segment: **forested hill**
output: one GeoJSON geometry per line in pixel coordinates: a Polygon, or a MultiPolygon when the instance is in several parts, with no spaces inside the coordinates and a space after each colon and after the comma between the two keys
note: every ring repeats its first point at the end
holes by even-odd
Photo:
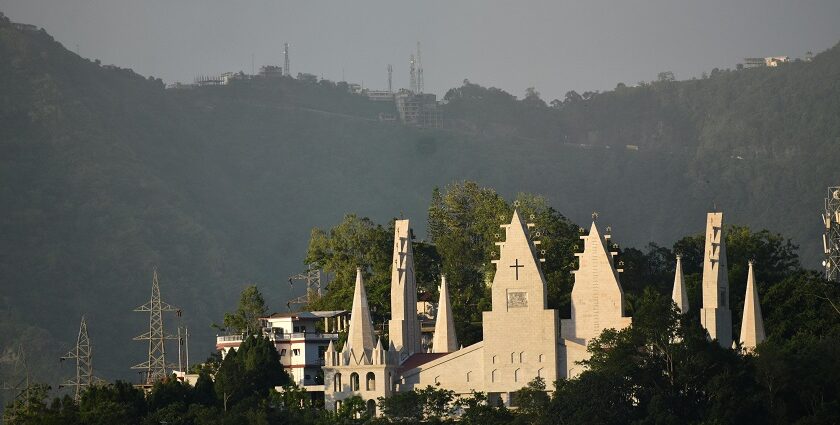
{"type": "Polygon", "coordinates": [[[826,185],[840,183],[840,48],[818,55],[812,63],[794,63],[775,69],[713,72],[706,80],[656,83],[567,99],[549,106],[533,96],[520,101],[501,91],[467,84],[448,93],[446,130],[420,130],[377,121],[379,112],[393,112],[390,106],[347,93],[345,86],[331,82],[284,78],[186,90],[165,90],[161,81],[82,58],[65,49],[42,30],[19,29],[4,19],[0,24],[0,333],[0,373],[14,373],[17,346],[21,341],[45,380],[60,375],[57,359],[74,342],[80,315],[86,314],[95,349],[95,367],[107,378],[131,376],[128,367],[144,360],[146,346],[130,339],[143,332],[148,318],[131,310],[147,301],[153,266],[159,269],[164,300],[185,310],[181,323],[190,326],[192,360],[203,359],[214,343],[212,324],[235,305],[237,294],[247,283],[258,283],[274,308],[282,310],[291,291],[286,277],[301,270],[311,228],[332,226],[350,211],[382,221],[405,214],[422,238],[433,188],[466,178],[494,188],[511,199],[518,191],[545,194],[554,207],[582,225],[596,209],[622,244],[666,243],[703,229],[704,214],[714,203],[725,210],[727,221],[781,232],[802,244],[803,263],[815,266],[819,252],[820,210],[826,185]]]}

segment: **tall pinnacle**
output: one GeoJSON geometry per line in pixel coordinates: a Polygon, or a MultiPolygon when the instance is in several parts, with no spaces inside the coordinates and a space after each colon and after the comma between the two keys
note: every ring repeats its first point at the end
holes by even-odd
{"type": "Polygon", "coordinates": [[[720,211],[707,214],[702,282],[702,308],[700,312],[701,324],[708,333],[710,338],[717,341],[723,348],[730,348],[732,344],[732,324],[731,311],[729,307],[729,288],[725,238],[723,234],[723,215],[720,211]]]}
{"type": "Polygon", "coordinates": [[[394,227],[393,254],[391,268],[391,318],[388,324],[389,337],[401,355],[401,361],[412,354],[422,352],[420,325],[417,315],[417,294],[414,264],[414,260],[409,220],[395,220],[394,227]]]}
{"type": "Polygon", "coordinates": [[[676,267],[675,276],[672,294],[672,299],[679,309],[681,314],[685,314],[689,312],[689,304],[681,262],[681,255],[676,255],[676,267]]]}
{"type": "Polygon", "coordinates": [[[375,344],[374,339],[374,333],[367,299],[363,281],[361,268],[357,268],[357,272],[356,279],[353,302],[347,340],[344,350],[350,349],[355,350],[358,355],[361,355],[363,351],[373,350],[375,344]]]}
{"type": "Polygon", "coordinates": [[[458,346],[456,333],[453,314],[452,314],[446,279],[442,274],[441,279],[440,293],[432,347],[435,353],[446,353],[458,350],[458,346]]]}
{"type": "Polygon", "coordinates": [[[743,315],[739,340],[744,349],[750,351],[754,350],[756,346],[765,340],[765,333],[764,329],[763,318],[753,271],[753,261],[749,261],[749,265],[743,315]]]}

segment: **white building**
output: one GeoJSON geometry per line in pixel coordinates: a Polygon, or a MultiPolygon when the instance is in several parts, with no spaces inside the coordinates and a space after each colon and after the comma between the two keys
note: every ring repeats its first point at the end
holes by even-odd
{"type": "MultiPolygon", "coordinates": [[[[560,321],[557,310],[547,308],[546,283],[541,267],[539,240],[533,240],[527,224],[516,210],[510,222],[501,226],[505,231],[505,242],[497,242],[499,253],[491,289],[492,309],[483,313],[483,341],[464,347],[458,346],[446,281],[442,282],[431,352],[422,349],[420,326],[417,319],[415,273],[408,220],[396,220],[391,285],[392,318],[389,322],[389,342],[386,347],[374,333],[361,271],[358,269],[347,341],[340,350],[331,342],[326,352],[324,371],[325,408],[336,410],[347,397],[360,396],[372,412],[377,413],[376,400],[394,393],[436,386],[463,396],[475,391],[486,393],[490,402],[516,406],[516,393],[536,377],[548,383],[577,376],[585,369],[579,362],[588,358],[587,344],[607,329],[622,329],[631,325],[631,318],[624,314],[624,294],[618,277],[622,270],[614,260],[617,250],[608,233],[602,233],[593,220],[588,233],[581,230],[584,247],[577,255],[579,262],[571,295],[571,317],[560,321]]],[[[707,220],[707,233],[703,275],[701,322],[711,338],[727,348],[732,342],[725,246],[721,213],[709,213],[707,220]]],[[[763,323],[751,266],[740,342],[744,349],[751,350],[764,339],[763,323]]],[[[681,264],[675,274],[674,300],[684,314],[689,311],[681,264]]]]}
{"type": "MultiPolygon", "coordinates": [[[[319,393],[323,391],[323,373],[321,368],[324,364],[324,355],[330,343],[338,340],[340,332],[346,329],[349,321],[349,313],[343,309],[336,311],[324,311],[281,313],[276,313],[266,318],[260,319],[263,327],[262,333],[272,341],[280,356],[281,363],[294,382],[308,391],[319,393]]],[[[216,347],[224,356],[232,348],[238,348],[244,339],[242,335],[217,336],[216,347]]]]}

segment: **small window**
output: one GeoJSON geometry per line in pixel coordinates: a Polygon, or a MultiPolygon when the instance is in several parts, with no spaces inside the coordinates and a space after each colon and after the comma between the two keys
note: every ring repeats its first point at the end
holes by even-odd
{"type": "Polygon", "coordinates": [[[491,382],[497,382],[498,374],[498,370],[493,370],[491,373],[491,382]]]}
{"type": "Polygon", "coordinates": [[[372,391],[376,389],[376,381],[375,374],[372,372],[368,372],[366,375],[366,390],[368,391],[372,391]]]}
{"type": "Polygon", "coordinates": [[[300,349],[293,349],[292,352],[294,356],[299,356],[300,354],[300,349]]]}
{"type": "Polygon", "coordinates": [[[466,381],[470,383],[471,377],[472,372],[470,371],[469,370],[466,374],[466,381]]]}
{"type": "Polygon", "coordinates": [[[372,416],[376,414],[376,402],[372,399],[371,399],[367,401],[366,405],[367,413],[372,416]]]}
{"type": "Polygon", "coordinates": [[[336,373],[334,376],[334,392],[341,392],[342,390],[342,378],[341,373],[336,373]]]}
{"type": "Polygon", "coordinates": [[[342,400],[341,402],[340,400],[335,402],[335,409],[336,411],[340,410],[342,404],[342,400]]]}
{"type": "Polygon", "coordinates": [[[497,356],[495,355],[493,356],[492,357],[492,363],[495,364],[497,360],[497,356]]]}
{"type": "Polygon", "coordinates": [[[516,369],[514,372],[514,382],[519,382],[520,373],[521,369],[516,369]]]}
{"type": "Polygon", "coordinates": [[[280,355],[281,357],[286,355],[286,351],[288,350],[285,349],[281,349],[280,355]]]}
{"type": "Polygon", "coordinates": [[[526,360],[525,352],[520,352],[519,355],[519,361],[520,363],[524,363],[526,360]]]}
{"type": "Polygon", "coordinates": [[[350,390],[353,391],[358,391],[359,389],[359,375],[355,372],[350,375],[350,390]]]}

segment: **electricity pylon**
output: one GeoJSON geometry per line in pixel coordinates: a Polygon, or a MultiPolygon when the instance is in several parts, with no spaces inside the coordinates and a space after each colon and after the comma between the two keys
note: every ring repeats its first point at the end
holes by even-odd
{"type": "Polygon", "coordinates": [[[162,315],[163,311],[176,311],[180,316],[180,310],[166,303],[161,300],[159,281],[156,267],[153,272],[152,291],[150,301],[134,310],[138,312],[149,312],[149,331],[134,338],[134,340],[148,340],[148,357],[147,361],[133,366],[132,369],[146,370],[145,384],[150,385],[159,380],[166,377],[166,368],[175,366],[166,363],[165,358],[165,341],[168,339],[176,339],[176,337],[165,334],[162,315]]]}
{"type": "Polygon", "coordinates": [[[308,304],[313,302],[322,296],[321,275],[320,269],[313,269],[311,263],[305,272],[294,275],[289,277],[289,284],[292,285],[294,280],[301,280],[306,282],[306,293],[303,295],[287,302],[287,306],[291,309],[291,305],[301,305],[308,304]]]}
{"type": "Polygon", "coordinates": [[[74,387],[74,400],[78,402],[85,387],[89,387],[94,383],[91,353],[91,347],[87,329],[86,320],[82,315],[77,341],[75,347],[62,357],[60,361],[75,359],[75,377],[67,380],[58,386],[60,387],[74,387]]]}

